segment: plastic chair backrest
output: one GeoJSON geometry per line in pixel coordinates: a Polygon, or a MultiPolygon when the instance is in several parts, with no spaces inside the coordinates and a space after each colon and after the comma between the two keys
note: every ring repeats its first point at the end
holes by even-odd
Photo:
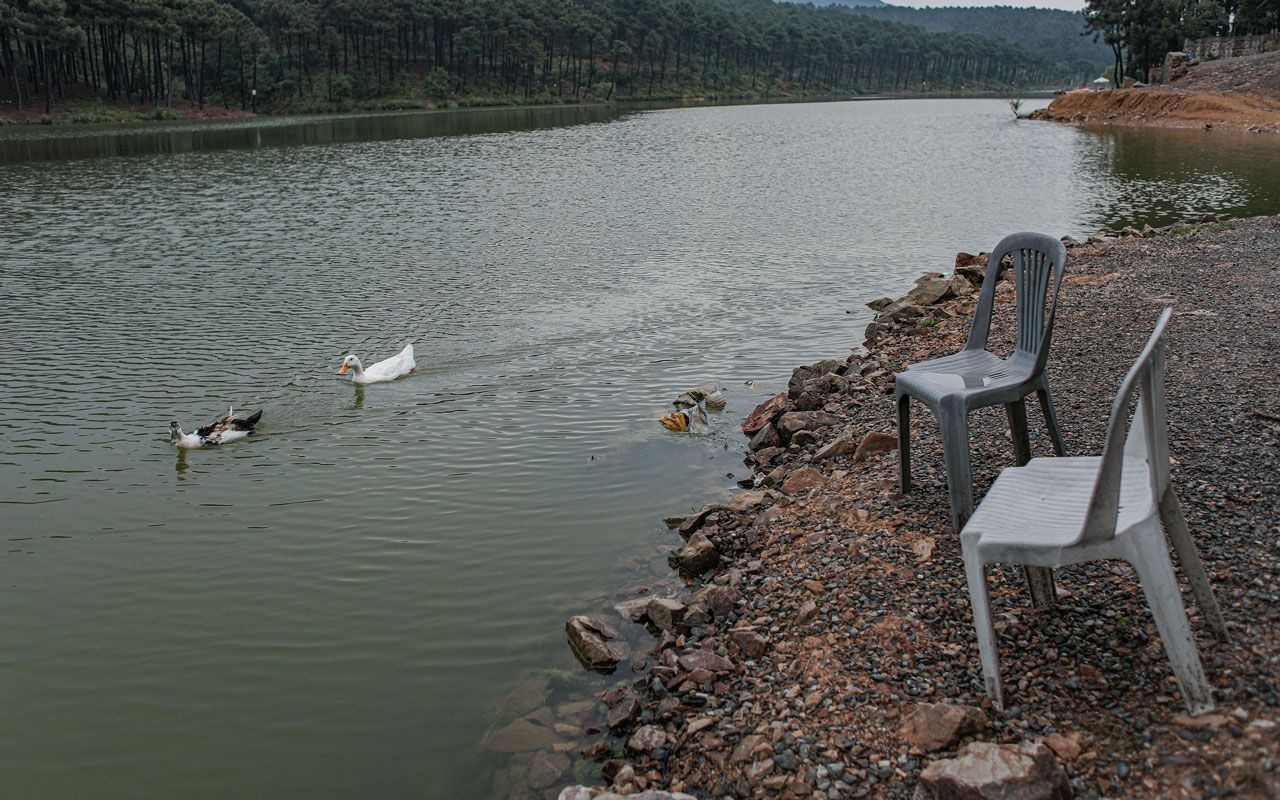
{"type": "Polygon", "coordinates": [[[1105,541],[1114,537],[1119,507],[1119,498],[1125,459],[1144,460],[1153,501],[1158,503],[1169,483],[1169,459],[1164,381],[1164,330],[1174,310],[1166,308],[1162,313],[1145,347],[1127,374],[1113,403],[1098,474],[1079,541],[1085,543],[1105,541]],[[1128,422],[1128,410],[1136,391],[1138,400],[1132,422],[1128,422]]]}
{"type": "Polygon", "coordinates": [[[1013,353],[1034,357],[1036,373],[1042,371],[1047,361],[1056,311],[1056,304],[1067,258],[1066,248],[1061,241],[1043,234],[1023,232],[1007,236],[1000,241],[990,255],[968,341],[965,350],[982,350],[986,348],[994,305],[994,297],[1002,260],[1007,255],[1012,257],[1015,282],[1017,325],[1013,353]],[[1053,292],[1048,299],[1048,312],[1046,316],[1046,299],[1050,279],[1053,292]]]}

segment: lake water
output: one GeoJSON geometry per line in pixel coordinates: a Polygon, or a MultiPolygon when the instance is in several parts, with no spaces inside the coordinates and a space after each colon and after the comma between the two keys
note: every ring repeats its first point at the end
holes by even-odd
{"type": "Polygon", "coordinates": [[[865,301],[903,292],[921,271],[948,268],[956,249],[989,249],[1005,233],[1029,228],[1059,235],[1205,214],[1245,215],[1280,212],[1280,142],[1219,131],[1089,130],[1015,120],[997,100],[925,100],[651,110],[543,109],[142,127],[132,132],[26,128],[0,131],[0,336],[9,370],[0,405],[0,515],[6,544],[0,562],[0,797],[488,797],[509,760],[478,745],[503,718],[502,697],[535,670],[553,669],[554,702],[582,697],[614,680],[578,672],[564,642],[563,621],[575,612],[605,615],[621,587],[669,581],[662,557],[677,541],[659,518],[697,506],[747,475],[734,425],[800,363],[849,353],[870,317],[865,301]],[[170,419],[194,428],[226,410],[265,410],[260,435],[222,449],[178,453],[166,441],[170,419]],[[704,438],[668,434],[655,421],[676,393],[707,381],[728,387],[729,407],[704,438]],[[396,382],[357,389],[333,374],[348,351],[374,361],[409,342],[416,344],[420,372],[396,382]]]}

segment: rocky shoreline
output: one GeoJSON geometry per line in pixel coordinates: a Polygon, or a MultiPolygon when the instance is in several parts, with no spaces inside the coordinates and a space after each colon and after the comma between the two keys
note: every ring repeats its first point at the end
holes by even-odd
{"type": "MultiPolygon", "coordinates": [[[[564,729],[595,736],[572,770],[579,784],[561,790],[560,800],[714,797],[845,798],[1280,797],[1277,672],[1279,573],[1280,378],[1271,367],[1280,344],[1271,274],[1280,259],[1280,217],[1225,223],[1212,220],[1071,240],[1051,368],[1069,451],[1098,452],[1112,394],[1163,305],[1173,304],[1169,395],[1176,483],[1235,640],[1233,649],[1200,646],[1218,701],[1217,713],[1187,718],[1137,585],[1123,565],[1102,563],[1061,570],[1057,609],[1036,611],[1014,569],[993,574],[993,601],[1006,672],[1007,710],[996,713],[983,694],[957,540],[952,536],[936,426],[928,413],[915,414],[919,486],[907,496],[897,491],[893,374],[907,364],[954,351],[963,345],[986,258],[960,253],[951,274],[928,273],[904,299],[878,301],[863,353],[797,368],[786,391],[759,406],[744,423],[754,487],[666,523],[684,540],[670,560],[689,588],[628,598],[617,606],[621,623],[645,625],[653,640],[633,653],[611,623],[576,616],[567,627],[578,659],[602,671],[622,662],[634,677],[545,720],[515,720],[533,732],[564,729]]],[[[973,414],[976,496],[1014,456],[1002,413],[973,414]]],[[[1009,345],[1013,284],[1002,276],[991,340],[1009,345]]],[[[508,797],[557,796],[531,791],[571,761],[559,744],[556,764],[508,797]]],[[[1051,452],[1032,409],[1033,451],[1051,452]]],[[[1193,602],[1187,604],[1197,635],[1205,634],[1193,602]]]]}

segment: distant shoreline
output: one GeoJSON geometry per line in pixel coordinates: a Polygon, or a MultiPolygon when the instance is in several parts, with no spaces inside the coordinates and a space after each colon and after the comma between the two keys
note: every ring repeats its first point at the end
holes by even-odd
{"type": "MultiPolygon", "coordinates": [[[[685,98],[630,98],[607,101],[559,102],[504,102],[502,98],[467,98],[461,101],[421,101],[415,104],[386,101],[380,108],[375,100],[364,106],[346,109],[336,108],[314,111],[284,111],[256,113],[235,108],[208,105],[204,108],[132,106],[127,104],[75,103],[46,114],[39,107],[25,109],[20,113],[13,109],[0,109],[0,132],[11,127],[26,129],[83,127],[87,130],[120,129],[146,129],[153,123],[221,123],[236,121],[416,113],[446,113],[485,110],[589,107],[628,110],[736,105],[810,103],[913,99],[1006,99],[1003,93],[991,91],[929,93],[907,92],[880,94],[790,96],[697,96],[685,98]]],[[[1022,99],[1043,99],[1053,96],[1049,90],[1025,91],[1022,99]]]]}

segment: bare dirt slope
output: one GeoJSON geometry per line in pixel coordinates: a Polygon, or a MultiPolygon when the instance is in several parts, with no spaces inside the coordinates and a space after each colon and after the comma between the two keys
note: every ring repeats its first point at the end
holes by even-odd
{"type": "Polygon", "coordinates": [[[1033,113],[1032,118],[1072,122],[1183,127],[1218,127],[1280,134],[1280,52],[1201,63],[1192,68],[1185,77],[1170,86],[1111,90],[1100,92],[1076,92],[1060,96],[1047,108],[1033,113]]]}

